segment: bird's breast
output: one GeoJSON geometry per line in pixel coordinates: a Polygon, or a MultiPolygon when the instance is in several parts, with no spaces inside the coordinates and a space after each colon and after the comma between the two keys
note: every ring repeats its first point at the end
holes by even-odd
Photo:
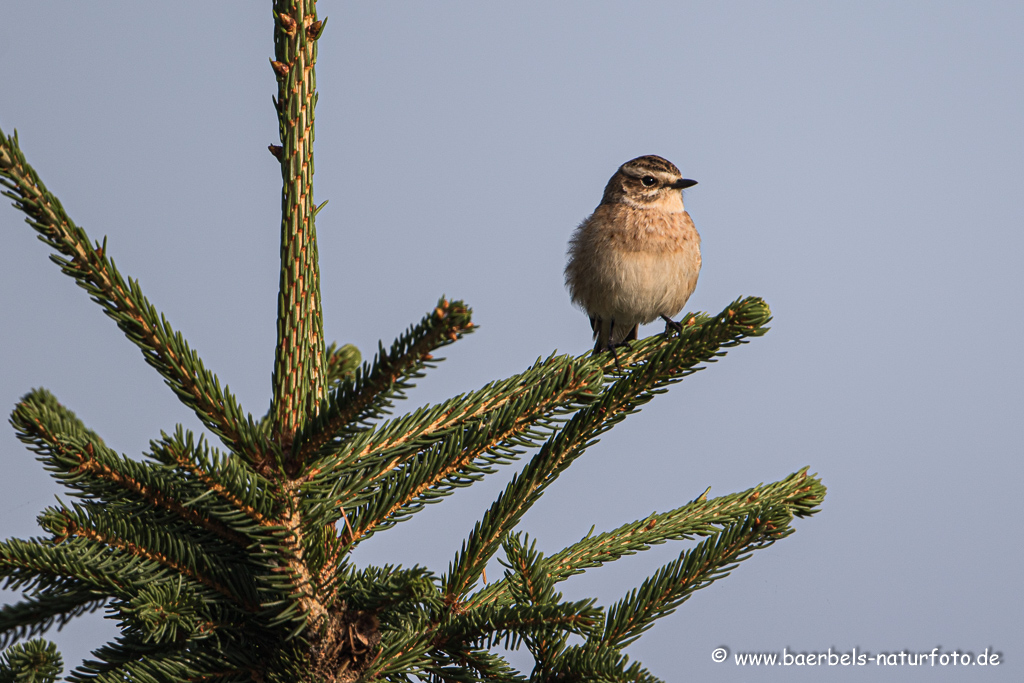
{"type": "Polygon", "coordinates": [[[684,211],[669,213],[661,211],[636,209],[617,204],[603,221],[609,228],[601,232],[609,247],[616,250],[669,254],[676,252],[691,252],[695,249],[699,251],[700,238],[688,214],[684,211]]]}
{"type": "Polygon", "coordinates": [[[573,240],[567,277],[573,298],[589,312],[603,318],[613,318],[621,322],[649,322],[661,315],[676,315],[694,289],[701,266],[700,237],[686,212],[671,213],[636,209],[619,205],[602,205],[583,225],[573,240]]]}

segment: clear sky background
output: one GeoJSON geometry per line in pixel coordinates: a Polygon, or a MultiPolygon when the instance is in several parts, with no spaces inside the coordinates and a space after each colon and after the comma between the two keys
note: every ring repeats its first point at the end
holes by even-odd
{"type": "MultiPolygon", "coordinates": [[[[717,312],[740,295],[762,295],[775,313],[771,331],[660,397],[605,437],[559,479],[521,524],[549,553],[587,534],[678,506],[706,489],[720,496],[811,466],[830,488],[821,513],[665,618],[628,651],[665,680],[780,681],[1024,681],[1024,568],[1020,514],[1024,393],[1022,282],[1024,246],[1024,2],[687,2],[345,3],[322,0],[319,11],[330,19],[319,49],[315,199],[331,201],[317,219],[327,339],[355,343],[367,356],[426,313],[442,293],[469,302],[481,329],[452,347],[407,402],[410,409],[515,373],[554,350],[582,354],[591,344],[586,316],[571,306],[562,281],[566,241],[620,163],[643,154],[662,154],[699,183],[685,198],[703,240],[704,268],[688,309],[717,312]],[[998,650],[1006,663],[996,668],[744,668],[710,661],[718,645],[733,651],[998,650]]],[[[18,130],[26,156],[77,223],[108,243],[108,252],[253,413],[262,415],[269,404],[278,278],[280,174],[266,147],[277,140],[270,3],[21,2],[7,1],[0,16],[0,127],[18,130]]],[[[198,425],[110,320],[53,264],[18,212],[0,206],[0,403],[7,412],[31,388],[44,385],[120,452],[139,456],[161,429],[198,425]]],[[[359,548],[359,562],[423,564],[440,573],[514,468],[509,468],[359,548]]],[[[0,432],[0,537],[34,535],[36,516],[58,490],[6,425],[0,432]]],[[[596,594],[607,606],[686,546],[669,544],[561,584],[570,599],[596,594]]],[[[114,625],[97,612],[53,635],[72,665],[114,635],[114,625]]]]}

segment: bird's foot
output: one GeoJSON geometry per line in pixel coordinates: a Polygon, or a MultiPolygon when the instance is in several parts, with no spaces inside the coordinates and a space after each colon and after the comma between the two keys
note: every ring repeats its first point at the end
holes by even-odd
{"type": "Polygon", "coordinates": [[[629,340],[625,340],[616,344],[609,342],[606,350],[612,354],[615,364],[617,370],[621,373],[623,370],[616,352],[616,348],[623,348],[630,350],[631,348],[629,340]]]}
{"type": "Polygon", "coordinates": [[[664,333],[667,337],[671,329],[677,333],[681,333],[682,329],[682,323],[672,320],[669,316],[664,315],[659,316],[666,322],[665,333],[664,333]]]}

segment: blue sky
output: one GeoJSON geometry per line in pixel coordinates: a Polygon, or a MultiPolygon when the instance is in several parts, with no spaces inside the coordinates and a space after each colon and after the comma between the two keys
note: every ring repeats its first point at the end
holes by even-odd
{"type": "MultiPolygon", "coordinates": [[[[413,394],[408,409],[514,374],[554,350],[580,354],[591,344],[586,317],[570,305],[562,280],[566,241],[620,163],[642,154],[662,154],[700,183],[685,194],[688,209],[703,237],[704,269],[688,309],[716,312],[740,295],[764,296],[775,314],[771,332],[679,385],[608,434],[560,479],[522,524],[548,553],[587,534],[677,506],[712,486],[711,495],[730,493],[810,466],[830,488],[821,513],[660,622],[629,651],[665,680],[781,681],[880,680],[868,668],[747,668],[711,662],[710,651],[932,650],[1000,651],[1006,663],[969,675],[975,681],[1020,681],[1024,626],[1018,505],[1022,466],[1021,274],[1024,168],[1024,4],[1010,2],[710,3],[334,3],[322,0],[319,14],[329,16],[318,63],[316,200],[331,200],[318,219],[326,334],[370,353],[429,311],[442,293],[469,302],[481,329],[453,347],[413,394]]],[[[0,127],[17,131],[29,160],[69,212],[116,260],[254,414],[269,405],[278,275],[279,173],[265,146],[277,141],[268,3],[8,2],[0,28],[0,127]]],[[[117,449],[133,456],[176,423],[199,427],[111,322],[54,265],[13,208],[0,208],[0,403],[9,409],[30,388],[44,385],[117,449]]],[[[512,467],[366,544],[357,560],[445,568],[473,523],[512,474],[512,467]]],[[[8,428],[0,430],[0,535],[32,536],[35,516],[58,491],[8,428]]],[[[685,547],[669,544],[563,584],[568,598],[596,595],[607,605],[685,547]]],[[[54,636],[73,663],[113,635],[113,625],[94,614],[54,636]]],[[[964,670],[940,666],[889,671],[893,681],[965,681],[964,670]]]]}

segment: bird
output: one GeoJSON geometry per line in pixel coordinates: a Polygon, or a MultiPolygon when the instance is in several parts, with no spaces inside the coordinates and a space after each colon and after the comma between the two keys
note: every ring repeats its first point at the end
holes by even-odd
{"type": "Polygon", "coordinates": [[[660,156],[646,155],[624,162],[607,182],[600,205],[574,231],[569,242],[564,277],[572,301],[589,315],[595,343],[593,354],[610,350],[618,363],[615,349],[637,338],[639,324],[647,324],[660,317],[666,322],[666,335],[670,329],[681,331],[681,325],[672,319],[680,312],[695,289],[701,267],[700,237],[683,203],[682,190],[697,185],[696,181],[683,178],[677,166],[660,156]]]}

